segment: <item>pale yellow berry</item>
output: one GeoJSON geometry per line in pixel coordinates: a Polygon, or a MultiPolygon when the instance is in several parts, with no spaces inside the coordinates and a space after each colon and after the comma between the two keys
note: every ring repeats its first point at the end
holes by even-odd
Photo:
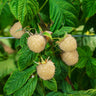
{"type": "Polygon", "coordinates": [[[46,64],[39,64],[37,67],[37,73],[41,79],[42,78],[44,80],[49,80],[53,78],[55,73],[55,67],[54,63],[50,60],[49,61],[48,60],[46,64]]]}
{"type": "Polygon", "coordinates": [[[70,66],[76,64],[78,62],[78,58],[79,56],[77,51],[75,50],[76,51],[66,52],[65,52],[62,54],[61,55],[62,60],[68,65],[70,66]]]}
{"type": "Polygon", "coordinates": [[[39,35],[33,35],[28,38],[27,43],[30,50],[36,53],[39,53],[44,50],[46,43],[46,42],[45,38],[41,35],[37,34],[39,35]]]}
{"type": "Polygon", "coordinates": [[[64,51],[71,51],[76,50],[77,46],[77,42],[76,42],[75,38],[70,35],[67,35],[59,44],[60,49],[64,51]]]}
{"type": "Polygon", "coordinates": [[[13,26],[12,26],[10,30],[10,34],[14,37],[20,39],[18,38],[22,38],[20,37],[25,33],[22,29],[22,24],[21,26],[20,22],[15,23],[13,26]]]}

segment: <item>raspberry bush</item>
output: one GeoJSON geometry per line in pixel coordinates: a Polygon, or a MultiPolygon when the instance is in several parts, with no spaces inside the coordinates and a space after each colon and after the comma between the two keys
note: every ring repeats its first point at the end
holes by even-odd
{"type": "Polygon", "coordinates": [[[96,96],[96,36],[95,38],[96,30],[96,0],[1,0],[0,3],[0,96],[96,96]],[[2,39],[3,37],[14,38],[9,40],[5,39],[2,39]]]}

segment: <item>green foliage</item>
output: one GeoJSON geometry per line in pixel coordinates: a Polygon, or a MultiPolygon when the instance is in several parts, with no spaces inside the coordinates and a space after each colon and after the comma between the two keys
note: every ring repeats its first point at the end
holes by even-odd
{"type": "Polygon", "coordinates": [[[30,0],[32,1],[28,0],[11,0],[9,6],[10,4],[10,8],[13,14],[16,18],[17,19],[22,23],[20,24],[27,25],[23,23],[25,23],[30,24],[30,19],[32,22],[32,20],[36,14],[37,14],[39,9],[39,5],[37,1],[35,0],[30,0]],[[27,22],[28,20],[29,22],[27,22]]]}
{"type": "Polygon", "coordinates": [[[79,60],[75,67],[80,68],[84,68],[89,59],[90,56],[91,58],[92,54],[92,53],[89,47],[88,46],[84,46],[86,47],[80,48],[77,49],[79,54],[79,60]]]}
{"type": "Polygon", "coordinates": [[[95,96],[96,92],[96,90],[94,89],[90,89],[86,91],[74,91],[67,94],[65,92],[64,96],[95,96]]]}
{"type": "Polygon", "coordinates": [[[65,27],[67,26],[60,28],[62,29],[57,30],[52,34],[54,37],[56,36],[60,37],[58,36],[63,36],[67,33],[69,33],[75,28],[71,27],[65,27]]]}
{"type": "Polygon", "coordinates": [[[29,36],[28,32],[27,34],[26,32],[20,39],[20,43],[21,47],[23,47],[27,46],[27,39],[29,36]]]}
{"type": "Polygon", "coordinates": [[[7,26],[12,24],[14,20],[14,17],[11,12],[8,4],[6,3],[7,4],[3,3],[4,5],[3,4],[4,8],[3,6],[1,13],[0,11],[1,15],[0,13],[0,29],[2,29],[6,27],[7,27],[7,26]]]}
{"type": "Polygon", "coordinates": [[[90,33],[90,30],[92,27],[95,32],[96,34],[96,26],[95,28],[96,24],[95,21],[96,23],[96,14],[94,15],[88,19],[88,20],[85,24],[84,28],[84,32],[89,31],[90,33]]]}
{"type": "Polygon", "coordinates": [[[23,70],[33,63],[34,60],[35,62],[35,56],[39,54],[36,54],[31,51],[30,51],[28,47],[25,47],[24,46],[23,51],[21,48],[20,52],[21,51],[20,55],[21,54],[18,60],[18,64],[19,70],[23,70]],[[24,50],[24,48],[25,48],[27,49],[24,50]]]}
{"type": "Polygon", "coordinates": [[[78,22],[77,16],[78,12],[73,5],[68,2],[64,0],[56,0],[52,1],[54,0],[49,0],[50,10],[50,18],[52,21],[51,31],[53,31],[60,28],[62,25],[67,25],[72,27],[73,25],[73,27],[77,26],[78,22]]]}
{"type": "Polygon", "coordinates": [[[60,80],[64,80],[66,77],[68,73],[68,68],[61,59],[61,57],[60,59],[58,55],[58,57],[53,57],[52,55],[52,60],[54,63],[56,68],[55,79],[60,82],[60,80]],[[59,78],[58,79],[58,77],[59,77],[59,78]]]}
{"type": "Polygon", "coordinates": [[[43,34],[45,36],[49,37],[51,40],[52,38],[51,34],[45,31],[43,34]]]}
{"type": "Polygon", "coordinates": [[[80,68],[84,68],[88,60],[89,59],[85,57],[81,57],[75,67],[80,68]]]}
{"type": "Polygon", "coordinates": [[[62,96],[64,95],[60,92],[51,92],[46,95],[47,96],[62,96]]]}
{"type": "Polygon", "coordinates": [[[12,72],[16,70],[16,65],[15,67],[14,59],[12,57],[11,55],[10,58],[6,59],[8,60],[0,61],[0,79],[1,79],[12,72]]]}
{"type": "Polygon", "coordinates": [[[94,0],[83,0],[83,8],[84,14],[86,17],[90,17],[94,15],[96,12],[96,1],[94,0]]]}
{"type": "Polygon", "coordinates": [[[95,43],[96,38],[94,37],[84,37],[83,42],[85,43],[83,43],[86,47],[86,45],[90,47],[91,51],[94,51],[96,47],[96,41],[95,43]]]}
{"type": "Polygon", "coordinates": [[[85,67],[86,68],[86,72],[88,76],[92,78],[96,78],[96,72],[95,74],[96,66],[96,59],[92,57],[92,52],[88,46],[84,46],[86,47],[82,47],[82,49],[80,48],[78,48],[79,58],[80,58],[78,62],[75,67],[80,68],[84,68],[85,67]]]}
{"type": "Polygon", "coordinates": [[[46,95],[49,96],[95,96],[96,94],[96,90],[94,89],[90,89],[86,91],[72,91],[68,93],[64,93],[64,94],[60,92],[51,92],[46,95]]]}
{"type": "Polygon", "coordinates": [[[20,39],[17,39],[15,42],[15,47],[17,50],[19,46],[20,48],[20,39]]]}
{"type": "Polygon", "coordinates": [[[6,5],[7,0],[0,0],[0,15],[2,11],[2,8],[3,10],[5,3],[6,5]]]}
{"type": "Polygon", "coordinates": [[[63,80],[62,84],[61,82],[61,87],[62,91],[67,93],[73,91],[73,90],[70,84],[69,85],[67,81],[63,80]]]}
{"type": "Polygon", "coordinates": [[[28,80],[27,84],[23,85],[25,86],[15,92],[14,96],[31,96],[33,93],[36,87],[37,83],[37,76],[34,77],[28,80]]]}
{"type": "Polygon", "coordinates": [[[30,34],[26,33],[21,37],[20,42],[19,44],[18,42],[19,46],[23,47],[18,51],[18,56],[19,54],[18,58],[19,56],[18,62],[18,66],[19,70],[23,70],[29,66],[33,63],[33,60],[34,62],[36,58],[35,58],[38,54],[35,53],[30,50],[29,49],[27,45],[27,38],[30,36],[28,35],[30,34]]]}
{"type": "Polygon", "coordinates": [[[43,84],[42,83],[38,81],[38,82],[36,89],[37,93],[38,92],[40,96],[44,96],[44,91],[43,84]]]}
{"type": "MultiPolygon", "coordinates": [[[[21,71],[15,71],[10,77],[6,83],[5,88],[4,86],[4,91],[7,92],[5,93],[9,95],[13,93],[22,87],[27,81],[31,75],[31,74],[35,72],[37,70],[35,68],[37,67],[33,66],[25,70],[20,72],[21,71]]],[[[26,85],[27,86],[30,84],[26,85]]],[[[30,81],[29,80],[29,82],[30,82],[30,81]]]]}
{"type": "Polygon", "coordinates": [[[86,62],[86,72],[88,75],[88,76],[92,78],[96,78],[96,70],[95,72],[96,68],[96,59],[94,58],[90,58],[90,60],[88,60],[87,64],[86,62]]]}
{"type": "Polygon", "coordinates": [[[57,84],[55,79],[53,77],[53,79],[46,81],[47,80],[43,80],[44,86],[51,90],[56,91],[57,91],[57,84]]]}

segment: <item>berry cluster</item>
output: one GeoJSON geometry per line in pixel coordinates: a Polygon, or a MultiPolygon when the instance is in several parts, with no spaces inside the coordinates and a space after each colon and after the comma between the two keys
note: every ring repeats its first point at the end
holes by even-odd
{"type": "Polygon", "coordinates": [[[70,66],[76,64],[78,61],[78,55],[79,57],[77,50],[76,51],[77,46],[77,42],[76,42],[75,38],[70,35],[67,35],[59,44],[60,49],[64,51],[63,52],[61,55],[62,60],[68,65],[70,66]]]}
{"type": "MultiPolygon", "coordinates": [[[[63,52],[61,55],[62,60],[68,65],[70,66],[76,64],[78,61],[78,52],[76,51],[77,45],[75,38],[70,35],[66,35],[66,37],[62,39],[59,43],[59,46],[60,48],[63,52]]],[[[33,36],[33,34],[28,38],[27,43],[27,44],[30,50],[36,53],[38,53],[42,52],[45,48],[47,42],[48,42],[44,36],[40,34],[34,34],[33,36]]],[[[46,60],[48,61],[41,62],[37,67],[37,72],[38,76],[44,80],[50,80],[52,77],[53,79],[53,77],[55,73],[55,67],[54,63],[50,60],[46,60]]],[[[10,30],[10,34],[14,37],[17,38],[21,38],[21,37],[25,32],[22,28],[21,24],[19,23],[21,22],[18,22],[14,24],[10,30]]]]}

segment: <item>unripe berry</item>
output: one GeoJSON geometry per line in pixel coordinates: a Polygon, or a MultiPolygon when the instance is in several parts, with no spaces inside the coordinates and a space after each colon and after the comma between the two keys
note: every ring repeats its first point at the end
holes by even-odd
{"type": "Polygon", "coordinates": [[[37,34],[39,35],[33,35],[28,38],[27,43],[30,50],[36,53],[39,53],[44,50],[46,43],[46,42],[45,38],[41,35],[37,34]]]}
{"type": "Polygon", "coordinates": [[[77,46],[77,42],[76,42],[75,38],[70,35],[67,35],[59,44],[60,49],[61,49],[66,52],[76,50],[77,46]]]}
{"type": "Polygon", "coordinates": [[[48,60],[46,64],[39,64],[37,67],[37,73],[41,79],[42,78],[44,80],[49,80],[53,78],[55,73],[55,67],[54,63],[50,60],[49,61],[48,60]]]}
{"type": "Polygon", "coordinates": [[[22,38],[20,37],[25,33],[22,29],[22,24],[21,26],[20,22],[15,23],[13,26],[12,26],[10,30],[10,34],[14,37],[20,39],[18,38],[22,38]],[[20,31],[19,32],[19,30],[20,30],[20,31]]]}
{"type": "Polygon", "coordinates": [[[68,65],[70,66],[76,64],[78,61],[78,53],[75,49],[75,51],[67,52],[65,52],[62,54],[61,55],[62,60],[68,65]]]}

